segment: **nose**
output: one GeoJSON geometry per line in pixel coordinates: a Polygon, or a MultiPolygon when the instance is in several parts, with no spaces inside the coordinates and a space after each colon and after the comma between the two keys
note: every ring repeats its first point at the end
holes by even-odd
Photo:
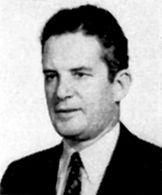
{"type": "Polygon", "coordinates": [[[72,86],[69,81],[65,78],[60,78],[58,82],[58,84],[56,90],[56,97],[59,99],[63,99],[61,100],[72,97],[72,86]]]}

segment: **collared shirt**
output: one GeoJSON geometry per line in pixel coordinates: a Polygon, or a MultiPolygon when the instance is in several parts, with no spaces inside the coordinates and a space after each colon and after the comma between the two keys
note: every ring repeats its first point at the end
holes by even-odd
{"type": "MultiPolygon", "coordinates": [[[[83,150],[79,151],[82,162],[84,166],[84,169],[82,169],[82,188],[81,195],[96,195],[103,177],[106,167],[108,166],[112,156],[119,134],[119,123],[109,132],[108,132],[103,136],[98,139],[94,140],[91,144],[84,148],[83,150]]],[[[74,148],[70,147],[66,141],[64,141],[64,149],[63,154],[60,160],[59,168],[58,173],[56,191],[57,189],[57,195],[63,195],[64,189],[65,188],[68,174],[68,167],[71,156],[76,150],[74,148]]]]}

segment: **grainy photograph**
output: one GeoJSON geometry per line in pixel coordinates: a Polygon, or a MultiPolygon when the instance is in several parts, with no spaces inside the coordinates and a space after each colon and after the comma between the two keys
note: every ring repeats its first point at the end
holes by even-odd
{"type": "Polygon", "coordinates": [[[134,195],[162,195],[162,189],[162,46],[162,3],[158,0],[131,0],[88,0],[69,1],[57,0],[6,0],[0,2],[0,93],[0,195],[31,195],[35,194],[54,195],[113,195],[117,194],[134,195]]]}

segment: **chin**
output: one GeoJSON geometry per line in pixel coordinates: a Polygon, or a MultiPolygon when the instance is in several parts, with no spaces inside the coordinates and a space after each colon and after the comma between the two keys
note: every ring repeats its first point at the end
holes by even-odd
{"type": "Polygon", "coordinates": [[[60,123],[62,124],[55,124],[54,126],[55,128],[57,133],[63,137],[68,138],[73,137],[77,137],[84,132],[84,128],[81,126],[76,125],[78,124],[64,124],[60,123]]]}
{"type": "Polygon", "coordinates": [[[58,133],[59,134],[64,137],[67,136],[75,136],[82,133],[86,128],[86,121],[81,117],[74,117],[68,120],[56,120],[56,117],[55,120],[51,120],[53,121],[53,125],[58,133]]]}

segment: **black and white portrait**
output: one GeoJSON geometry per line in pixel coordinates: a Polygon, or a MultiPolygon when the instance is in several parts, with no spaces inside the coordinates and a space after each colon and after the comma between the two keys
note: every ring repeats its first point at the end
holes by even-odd
{"type": "Polygon", "coordinates": [[[144,195],[160,195],[162,191],[162,77],[162,4],[159,0],[155,1],[151,0],[102,0],[77,1],[41,0],[6,0],[0,2],[0,89],[0,194],[47,194],[66,195],[70,194],[81,195],[121,194],[144,195]]]}

